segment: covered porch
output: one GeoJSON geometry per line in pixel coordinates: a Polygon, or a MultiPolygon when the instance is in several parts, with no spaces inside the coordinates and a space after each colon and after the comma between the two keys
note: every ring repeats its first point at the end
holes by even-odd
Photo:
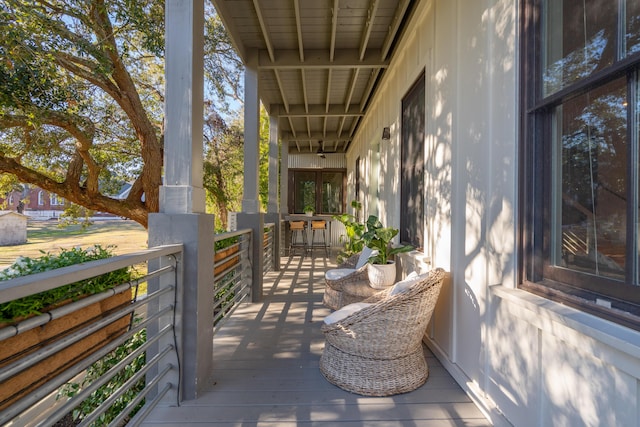
{"type": "Polygon", "coordinates": [[[320,255],[313,257],[283,257],[281,270],[267,273],[264,277],[264,297],[261,302],[242,304],[213,338],[213,367],[210,378],[197,398],[182,402],[180,406],[156,407],[144,421],[143,426],[237,425],[267,426],[329,425],[360,426],[486,426],[490,424],[476,406],[426,347],[425,350],[430,374],[426,384],[410,393],[386,397],[365,397],[349,393],[331,384],[322,377],[318,365],[324,342],[319,325],[330,310],[322,305],[322,293],[324,289],[324,271],[334,264],[328,259],[320,255]]]}

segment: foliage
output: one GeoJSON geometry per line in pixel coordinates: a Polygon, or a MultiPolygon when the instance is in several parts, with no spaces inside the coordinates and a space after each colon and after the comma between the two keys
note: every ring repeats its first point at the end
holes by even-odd
{"type": "MultiPolygon", "coordinates": [[[[364,242],[362,239],[362,235],[365,229],[365,225],[357,221],[357,217],[353,215],[345,213],[340,215],[334,215],[332,219],[339,221],[345,226],[346,234],[346,239],[344,249],[337,255],[337,262],[341,263],[352,255],[361,252],[364,246],[364,242]]],[[[362,208],[362,204],[354,199],[350,205],[355,209],[356,213],[362,208]]]]}
{"type": "MultiPolygon", "coordinates": [[[[115,271],[36,294],[0,304],[0,323],[12,322],[28,316],[41,314],[47,307],[69,300],[75,300],[84,295],[96,294],[131,280],[133,273],[127,267],[115,271]]],[[[79,248],[63,249],[57,254],[45,253],[38,258],[20,257],[9,267],[0,272],[0,281],[42,272],[95,260],[107,258],[112,256],[112,248],[97,245],[84,249],[79,248]]]]}
{"type": "Polygon", "coordinates": [[[84,207],[74,204],[67,204],[63,212],[60,217],[59,227],[64,227],[75,224],[80,224],[84,230],[85,229],[92,225],[91,217],[95,214],[94,210],[84,208],[84,207]]]}
{"type": "Polygon", "coordinates": [[[203,186],[206,191],[209,211],[215,214],[218,228],[227,229],[229,211],[240,211],[241,204],[243,179],[243,142],[241,124],[237,122],[228,125],[219,114],[207,106],[208,111],[204,123],[204,141],[203,186]]]}
{"type": "MultiPolygon", "coordinates": [[[[0,172],[16,177],[18,181],[35,185],[83,207],[133,219],[146,227],[148,213],[158,211],[163,157],[162,149],[164,134],[164,0],[119,1],[89,0],[0,0],[0,85],[0,172]],[[122,182],[132,183],[131,190],[125,200],[113,197],[122,182]]],[[[242,67],[222,24],[208,3],[205,27],[205,71],[208,89],[206,93],[221,99],[225,97],[240,98],[242,67]]],[[[229,110],[225,102],[217,102],[224,111],[229,110]]]]}
{"type": "MultiPolygon", "coordinates": [[[[86,375],[81,382],[71,382],[64,385],[58,392],[58,399],[62,397],[70,398],[76,395],[85,387],[108,373],[112,368],[146,342],[146,329],[143,329],[100,360],[95,363],[87,370],[86,375]]],[[[145,353],[144,351],[119,371],[105,384],[92,393],[73,410],[73,420],[82,420],[96,409],[110,396],[127,382],[137,372],[145,366],[145,353]]],[[[92,425],[97,426],[107,425],[116,418],[137,395],[144,389],[146,379],[142,378],[127,389],[110,407],[107,411],[98,418],[92,425]]],[[[128,416],[132,417],[144,404],[144,399],[132,409],[128,416]]]]}
{"type": "Polygon", "coordinates": [[[396,254],[406,252],[413,250],[412,246],[405,246],[391,247],[391,240],[398,234],[399,230],[391,227],[384,227],[376,215],[370,215],[366,223],[366,230],[362,235],[362,239],[367,247],[377,250],[377,254],[369,258],[369,262],[376,264],[387,264],[391,257],[396,254]]]}

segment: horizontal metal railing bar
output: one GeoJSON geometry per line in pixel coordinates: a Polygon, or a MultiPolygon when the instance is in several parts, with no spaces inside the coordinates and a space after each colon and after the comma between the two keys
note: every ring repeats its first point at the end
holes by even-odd
{"type": "Polygon", "coordinates": [[[172,311],[174,307],[168,306],[169,310],[163,310],[151,316],[133,327],[130,331],[115,339],[109,344],[93,353],[88,357],[73,365],[40,387],[0,413],[0,425],[13,418],[57,389],[64,384],[70,379],[81,373],[98,360],[121,345],[128,339],[145,327],[150,323],[166,313],[166,311],[172,311]]]}
{"type": "MultiPolygon", "coordinates": [[[[68,335],[33,353],[27,358],[22,358],[4,367],[0,373],[0,382],[4,381],[9,378],[51,356],[63,349],[77,342],[107,326],[117,320],[133,312],[136,308],[133,303],[119,310],[98,321],[91,324],[70,335],[68,335]]],[[[166,315],[166,312],[173,310],[173,306],[168,306],[158,312],[166,315]]],[[[145,322],[152,318],[151,315],[145,322]]],[[[146,300],[141,303],[147,303],[146,300]]],[[[157,313],[152,316],[155,317],[157,313]]]]}
{"type": "MultiPolygon", "coordinates": [[[[63,309],[67,311],[64,306],[52,310],[44,314],[27,319],[14,325],[8,325],[0,329],[0,342],[6,339],[27,331],[36,327],[44,325],[52,320],[61,317],[59,309],[63,309]]],[[[98,302],[116,294],[121,293],[120,288],[116,287],[99,294],[93,295],[87,298],[98,297],[104,293],[104,297],[99,297],[98,302]]],[[[76,309],[68,312],[76,311],[89,305],[97,301],[92,301],[85,305],[86,298],[69,304],[76,309]]],[[[168,286],[166,289],[147,295],[146,299],[152,299],[174,289],[168,286]]],[[[136,308],[146,303],[138,301],[133,303],[136,308]]],[[[129,283],[118,286],[125,287],[123,292],[131,288],[125,286],[129,283]]]]}
{"type": "Polygon", "coordinates": [[[155,273],[163,274],[169,271],[175,270],[175,266],[167,266],[139,279],[125,283],[104,291],[61,306],[42,314],[25,320],[13,325],[8,325],[0,329],[0,341],[46,324],[53,320],[76,311],[120,293],[124,292],[157,275],[155,273]]]}
{"type": "MultiPolygon", "coordinates": [[[[142,401],[150,391],[160,380],[163,377],[174,367],[169,364],[159,375],[149,382],[148,388],[146,387],[133,399],[129,402],[125,408],[109,425],[109,427],[115,427],[120,426],[122,422],[128,414],[133,409],[135,405],[142,401]]],[[[167,383],[161,392],[161,397],[172,387],[172,383],[167,383]]],[[[153,402],[153,406],[158,405],[156,404],[160,401],[155,399],[151,402],[153,402]]],[[[136,423],[137,426],[140,423],[136,423]]]]}
{"type": "MultiPolygon", "coordinates": [[[[140,425],[146,418],[157,404],[161,401],[164,396],[173,386],[171,383],[167,383],[150,402],[146,402],[146,403],[127,424],[127,427],[136,427],[140,425]]],[[[143,390],[144,394],[141,398],[145,398],[148,393],[147,389],[143,390]]]]}
{"type": "Polygon", "coordinates": [[[215,242],[219,241],[238,236],[246,235],[250,235],[253,231],[249,228],[244,228],[246,229],[242,229],[234,231],[217,234],[214,235],[214,242],[215,242]]]}
{"type": "MultiPolygon", "coordinates": [[[[232,259],[240,256],[241,252],[236,252],[234,254],[224,258],[214,263],[214,269],[232,260],[232,259]]],[[[220,273],[216,276],[220,276],[225,274],[224,270],[223,272],[220,273]]]]}
{"type": "Polygon", "coordinates": [[[229,311],[225,313],[225,315],[221,318],[220,322],[215,319],[214,320],[214,335],[226,322],[225,318],[227,318],[233,314],[241,302],[246,299],[250,297],[248,293],[240,293],[241,297],[239,301],[231,307],[229,311]]]}
{"type": "MultiPolygon", "coordinates": [[[[136,372],[126,381],[119,387],[92,412],[83,419],[82,424],[88,425],[95,421],[98,417],[108,410],[122,394],[122,392],[130,389],[138,381],[143,378],[150,369],[158,364],[160,360],[170,352],[174,347],[170,345],[154,355],[152,359],[147,362],[141,369],[136,372]]],[[[161,374],[162,377],[173,368],[172,364],[168,363],[161,374]]],[[[124,414],[126,416],[126,412],[122,411],[120,415],[124,414]]]]}
{"type": "MultiPolygon", "coordinates": [[[[130,363],[143,352],[147,350],[152,345],[159,341],[161,337],[173,329],[172,325],[167,325],[151,338],[150,338],[134,351],[115,365],[106,373],[83,389],[71,399],[55,411],[49,418],[51,420],[57,420],[61,418],[69,412],[76,406],[78,402],[81,402],[92,393],[109,381],[128,364],[130,363]]],[[[164,356],[175,347],[173,345],[168,345],[163,351],[164,356]]]]}
{"type": "MultiPolygon", "coordinates": [[[[232,287],[227,290],[232,293],[236,294],[242,290],[243,282],[241,281],[239,277],[235,277],[239,280],[236,280],[232,287]]],[[[226,305],[233,301],[233,299],[230,301],[226,301],[223,299],[219,299],[214,303],[213,308],[214,310],[220,306],[224,304],[226,305]]]]}
{"type": "Polygon", "coordinates": [[[82,280],[87,279],[164,256],[172,255],[182,252],[183,244],[170,245],[161,246],[130,254],[116,256],[104,259],[78,264],[20,277],[0,282],[0,304],[28,296],[36,294],[82,280]]]}
{"type": "Polygon", "coordinates": [[[240,246],[240,242],[236,242],[228,246],[222,247],[224,248],[215,249],[215,251],[213,252],[218,253],[227,250],[235,248],[240,246]]]}
{"type": "Polygon", "coordinates": [[[218,281],[217,277],[222,277],[221,282],[214,286],[214,291],[217,291],[227,286],[232,280],[237,278],[239,274],[242,267],[240,263],[230,267],[220,274],[216,276],[216,281],[218,281]],[[238,273],[226,279],[223,278],[233,272],[238,273]]]}
{"type": "Polygon", "coordinates": [[[226,304],[228,306],[233,308],[228,311],[222,310],[214,317],[214,324],[226,315],[230,315],[234,311],[237,306],[243,299],[249,295],[249,293],[244,291],[248,288],[247,284],[240,283],[241,287],[235,294],[231,301],[226,304]]]}

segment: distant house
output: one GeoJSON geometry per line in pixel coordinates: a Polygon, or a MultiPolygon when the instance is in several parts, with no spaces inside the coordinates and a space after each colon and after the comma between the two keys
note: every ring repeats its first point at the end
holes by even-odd
{"type": "MultiPolygon", "coordinates": [[[[45,220],[60,218],[65,209],[70,202],[54,193],[27,184],[23,184],[23,190],[10,192],[6,199],[0,198],[0,206],[9,211],[14,211],[23,214],[32,219],[45,220]]],[[[130,184],[124,184],[122,188],[114,198],[119,199],[126,198],[131,186],[130,184]]],[[[94,217],[112,218],[117,216],[107,213],[97,212],[94,217]]]]}
{"type": "Polygon", "coordinates": [[[14,245],[26,243],[27,239],[27,216],[13,211],[0,211],[0,246],[14,245]]]}
{"type": "Polygon", "coordinates": [[[41,219],[55,219],[59,218],[65,208],[66,200],[53,193],[50,193],[40,188],[24,185],[23,191],[14,191],[9,194],[6,199],[0,198],[0,204],[3,204],[6,210],[18,212],[32,218],[41,219]]]}

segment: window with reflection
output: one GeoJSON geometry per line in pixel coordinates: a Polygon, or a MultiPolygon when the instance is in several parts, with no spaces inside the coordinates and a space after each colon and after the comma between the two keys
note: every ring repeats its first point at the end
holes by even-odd
{"type": "Polygon", "coordinates": [[[424,170],[425,128],[426,124],[425,111],[425,76],[423,72],[402,100],[402,114],[401,167],[401,174],[400,193],[401,198],[400,229],[400,243],[411,245],[419,249],[423,248],[424,225],[424,170]]]}
{"type": "Polygon", "coordinates": [[[523,74],[528,79],[522,102],[525,113],[523,155],[525,160],[522,187],[524,191],[523,217],[525,221],[523,240],[525,255],[525,277],[524,288],[565,302],[606,318],[640,329],[640,310],[639,249],[640,199],[639,195],[640,109],[640,1],[578,0],[531,0],[524,37],[523,74]]]}
{"type": "Polygon", "coordinates": [[[317,214],[325,214],[330,215],[344,212],[345,170],[290,170],[289,180],[290,180],[289,213],[303,213],[310,209],[317,214]]]}

